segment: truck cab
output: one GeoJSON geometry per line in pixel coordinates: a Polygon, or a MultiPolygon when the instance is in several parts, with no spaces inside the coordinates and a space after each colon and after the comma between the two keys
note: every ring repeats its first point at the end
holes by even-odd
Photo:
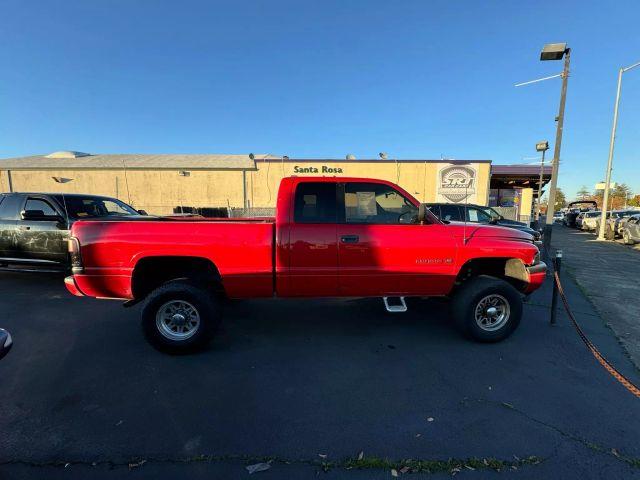
{"type": "Polygon", "coordinates": [[[70,226],[79,219],[99,218],[111,215],[119,215],[140,216],[139,212],[115,198],[92,195],[42,193],[0,193],[0,266],[22,266],[30,269],[65,270],[69,267],[68,241],[70,226]]]}

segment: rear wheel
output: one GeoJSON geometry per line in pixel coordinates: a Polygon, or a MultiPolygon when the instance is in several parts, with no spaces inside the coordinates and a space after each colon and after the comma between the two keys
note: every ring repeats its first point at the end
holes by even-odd
{"type": "Polygon", "coordinates": [[[481,342],[496,342],[507,338],[519,325],[522,315],[523,306],[521,294],[510,284],[503,280],[493,277],[482,275],[470,279],[457,291],[452,300],[452,315],[457,328],[465,335],[481,342]]]}
{"type": "Polygon", "coordinates": [[[147,340],[157,349],[166,353],[176,354],[189,353],[202,349],[210,342],[221,319],[220,303],[213,293],[186,281],[171,281],[164,284],[152,292],[147,299],[141,314],[143,331],[147,340]]]}

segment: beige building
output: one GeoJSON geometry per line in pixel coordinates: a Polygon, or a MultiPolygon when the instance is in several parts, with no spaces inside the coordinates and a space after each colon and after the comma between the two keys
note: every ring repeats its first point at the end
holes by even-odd
{"type": "MultiPolygon", "coordinates": [[[[293,175],[308,176],[364,177],[384,179],[398,184],[422,202],[445,202],[489,204],[491,189],[491,162],[487,160],[458,161],[452,160],[329,159],[325,160],[295,159],[263,155],[176,155],[94,154],[66,151],[47,155],[22,157],[0,160],[0,191],[64,192],[97,194],[116,197],[138,208],[156,214],[165,214],[180,211],[180,207],[258,208],[267,210],[274,207],[279,183],[283,177],[293,175]]],[[[529,215],[533,198],[533,189],[525,187],[519,198],[528,204],[522,209],[529,215]]]]}

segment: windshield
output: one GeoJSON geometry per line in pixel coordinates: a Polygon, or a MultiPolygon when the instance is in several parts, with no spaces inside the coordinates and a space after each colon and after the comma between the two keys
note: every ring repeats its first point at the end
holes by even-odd
{"type": "Polygon", "coordinates": [[[117,199],[87,196],[87,197],[57,195],[55,197],[59,204],[64,208],[65,204],[69,216],[76,219],[105,217],[112,216],[133,216],[140,215],[135,209],[117,199]]]}
{"type": "Polygon", "coordinates": [[[496,211],[493,208],[489,207],[480,207],[480,211],[481,210],[494,220],[500,219],[502,216],[496,211]]]}

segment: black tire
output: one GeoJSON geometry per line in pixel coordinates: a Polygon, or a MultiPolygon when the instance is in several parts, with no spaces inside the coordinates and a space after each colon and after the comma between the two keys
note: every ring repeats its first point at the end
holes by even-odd
{"type": "Polygon", "coordinates": [[[627,230],[624,230],[623,233],[623,243],[626,245],[633,245],[635,242],[630,236],[627,230]]]}
{"type": "Polygon", "coordinates": [[[171,354],[183,354],[196,352],[209,344],[213,337],[221,319],[221,305],[219,299],[211,292],[184,280],[175,280],[164,284],[150,293],[141,312],[142,328],[147,341],[154,347],[160,351],[171,354]],[[177,332],[170,332],[171,328],[162,319],[161,311],[166,312],[175,308],[177,314],[183,318],[188,317],[194,323],[187,326],[181,325],[183,332],[178,331],[180,327],[175,327],[177,332]],[[189,328],[194,328],[189,332],[184,332],[189,328]],[[173,333],[174,338],[168,338],[173,333]],[[163,323],[165,326],[163,334],[163,323]]]}
{"type": "Polygon", "coordinates": [[[457,329],[466,336],[480,342],[498,342],[508,337],[515,331],[519,324],[522,316],[523,306],[522,296],[512,285],[505,281],[491,276],[481,275],[467,280],[453,296],[451,307],[451,313],[457,329]],[[493,328],[490,324],[482,328],[476,320],[476,309],[483,300],[490,296],[495,296],[491,300],[497,301],[497,307],[506,312],[506,318],[495,322],[493,328]]]}

